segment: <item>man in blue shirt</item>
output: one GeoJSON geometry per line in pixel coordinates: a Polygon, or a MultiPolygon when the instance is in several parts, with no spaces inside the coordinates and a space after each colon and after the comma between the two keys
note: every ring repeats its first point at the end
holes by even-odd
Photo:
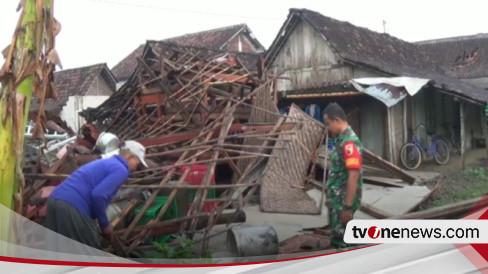
{"type": "Polygon", "coordinates": [[[106,215],[106,209],[122,184],[127,180],[131,171],[135,171],[141,163],[147,167],[145,160],[145,148],[139,143],[135,141],[126,141],[124,145],[120,150],[119,154],[109,158],[97,160],[82,166],[56,188],[50,196],[47,203],[47,212],[45,224],[46,227],[62,235],[90,246],[101,249],[98,237],[98,230],[95,221],[96,218],[103,234],[109,236],[113,233],[113,229],[106,215]]]}

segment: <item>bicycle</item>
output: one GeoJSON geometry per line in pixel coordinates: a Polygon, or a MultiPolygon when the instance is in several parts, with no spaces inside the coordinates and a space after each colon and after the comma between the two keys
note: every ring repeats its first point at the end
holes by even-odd
{"type": "Polygon", "coordinates": [[[450,156],[449,148],[446,142],[442,138],[441,136],[431,136],[427,134],[425,135],[431,138],[427,145],[423,145],[428,142],[422,142],[420,138],[417,133],[419,128],[424,128],[425,131],[425,125],[419,124],[416,128],[414,134],[413,132],[412,141],[403,145],[401,149],[400,154],[401,161],[404,167],[410,170],[413,170],[418,168],[423,160],[434,159],[436,163],[440,165],[444,165],[448,163],[450,156]]]}
{"type": "Polygon", "coordinates": [[[442,125],[445,130],[445,134],[441,137],[448,145],[451,152],[455,154],[460,154],[461,149],[459,148],[461,147],[458,141],[456,132],[458,132],[459,128],[455,126],[451,123],[445,123],[447,124],[442,124],[442,125]]]}

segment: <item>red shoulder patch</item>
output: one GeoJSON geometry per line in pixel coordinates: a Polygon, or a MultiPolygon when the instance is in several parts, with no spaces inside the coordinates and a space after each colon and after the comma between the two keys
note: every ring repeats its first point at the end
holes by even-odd
{"type": "Polygon", "coordinates": [[[356,145],[353,141],[346,141],[344,144],[343,150],[345,163],[347,169],[360,169],[362,165],[362,161],[361,156],[358,149],[356,145]]]}

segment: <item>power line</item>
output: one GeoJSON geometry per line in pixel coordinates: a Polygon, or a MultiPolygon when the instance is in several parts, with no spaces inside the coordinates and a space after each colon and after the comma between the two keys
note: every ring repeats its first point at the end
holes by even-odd
{"type": "Polygon", "coordinates": [[[122,2],[109,0],[89,0],[95,2],[115,5],[132,7],[145,8],[154,10],[154,9],[173,12],[187,13],[203,15],[212,16],[229,17],[233,18],[252,19],[257,20],[278,21],[283,21],[283,19],[281,18],[261,17],[249,16],[235,15],[222,13],[208,12],[172,8],[142,4],[138,4],[126,2],[122,2]]]}

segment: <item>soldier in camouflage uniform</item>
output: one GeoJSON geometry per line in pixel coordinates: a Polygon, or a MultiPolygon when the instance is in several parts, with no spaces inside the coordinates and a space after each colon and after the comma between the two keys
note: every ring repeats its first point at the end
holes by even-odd
{"type": "Polygon", "coordinates": [[[327,206],[329,210],[329,224],[331,228],[331,243],[337,248],[341,248],[350,246],[343,241],[344,233],[347,222],[351,220],[355,211],[359,209],[362,195],[362,171],[361,144],[358,138],[347,122],[344,110],[337,103],[332,103],[327,106],[323,113],[324,120],[328,127],[330,132],[334,137],[334,146],[330,155],[330,160],[329,177],[327,183],[327,191],[328,197],[327,202],[327,206]]]}

